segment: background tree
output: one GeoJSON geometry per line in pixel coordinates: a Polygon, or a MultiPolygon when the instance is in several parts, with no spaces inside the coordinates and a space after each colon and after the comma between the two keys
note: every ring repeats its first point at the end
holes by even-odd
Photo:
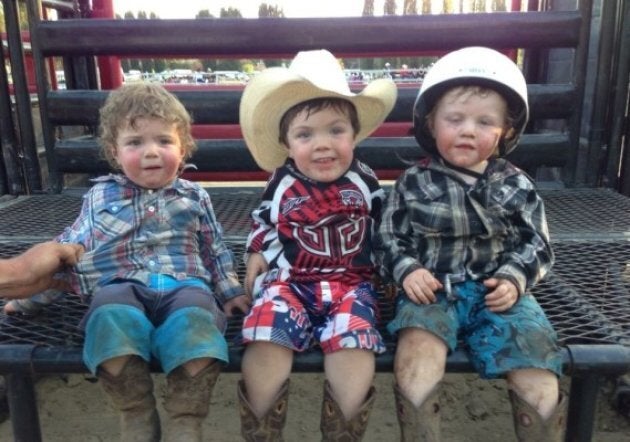
{"type": "MultiPolygon", "coordinates": [[[[260,3],[259,10],[258,14],[259,18],[284,18],[285,16],[283,9],[278,6],[265,3],[260,3]]],[[[277,59],[270,60],[257,60],[259,61],[249,60],[244,63],[250,63],[259,70],[266,68],[264,67],[280,66],[286,61],[277,59]]]]}
{"type": "Polygon", "coordinates": [[[395,0],[385,0],[383,8],[383,14],[386,15],[396,15],[396,13],[397,5],[395,0]]]}
{"type": "MultiPolygon", "coordinates": [[[[143,72],[147,72],[154,71],[153,63],[151,59],[143,59],[141,58],[136,60],[138,68],[135,68],[143,72]]],[[[139,9],[137,16],[137,20],[147,20],[148,18],[147,12],[139,9]]]]}
{"type": "Polygon", "coordinates": [[[362,16],[373,16],[374,14],[374,0],[364,0],[364,5],[363,9],[362,16]]]}
{"type": "Polygon", "coordinates": [[[432,10],[432,1],[430,0],[422,0],[422,14],[424,15],[431,14],[432,10]]]}
{"type": "Polygon", "coordinates": [[[275,17],[284,18],[285,16],[282,8],[276,5],[272,5],[265,3],[261,3],[259,7],[258,18],[264,18],[275,17]]]}
{"type": "Polygon", "coordinates": [[[473,13],[484,12],[486,11],[486,1],[484,0],[473,0],[471,6],[471,10],[473,13]]]}
{"type": "Polygon", "coordinates": [[[201,19],[214,18],[214,17],[207,8],[203,10],[200,10],[195,17],[197,19],[201,19]]]}
{"type": "MultiPolygon", "coordinates": [[[[167,61],[164,59],[152,59],[150,60],[151,64],[151,71],[154,73],[158,73],[163,71],[167,69],[167,61]]],[[[152,20],[158,20],[159,18],[155,12],[151,11],[149,14],[149,19],[152,20]]]]}
{"type": "Polygon", "coordinates": [[[238,8],[229,7],[227,8],[221,8],[220,13],[220,18],[242,18],[242,14],[238,8]]]}
{"type": "Polygon", "coordinates": [[[403,15],[417,15],[418,11],[417,10],[417,1],[415,0],[405,0],[404,3],[403,11],[403,15]]]}
{"type": "MultiPolygon", "coordinates": [[[[241,64],[239,60],[233,59],[219,59],[215,61],[214,70],[219,71],[241,71],[241,64]]],[[[221,18],[230,18],[228,19],[237,18],[242,18],[242,14],[238,8],[229,7],[227,8],[221,8],[219,16],[221,18]]]]}
{"type": "Polygon", "coordinates": [[[491,9],[492,11],[503,12],[507,11],[507,7],[506,2],[505,0],[492,0],[491,9]]]}
{"type": "MultiPolygon", "coordinates": [[[[216,67],[216,61],[209,59],[203,59],[199,61],[202,65],[202,70],[206,71],[210,70],[214,70],[216,67]]],[[[208,9],[198,11],[195,17],[197,19],[208,19],[215,18],[208,9]]]]}
{"type": "MultiPolygon", "coordinates": [[[[128,72],[131,70],[140,70],[140,64],[138,59],[124,59],[120,61],[124,72],[128,72]]],[[[128,11],[124,13],[123,19],[127,20],[135,20],[134,12],[128,11]]]]}

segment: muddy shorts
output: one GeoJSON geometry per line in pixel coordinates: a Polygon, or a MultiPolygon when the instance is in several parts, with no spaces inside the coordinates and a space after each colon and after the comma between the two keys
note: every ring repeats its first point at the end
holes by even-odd
{"type": "Polygon", "coordinates": [[[488,290],[482,283],[469,281],[453,285],[450,300],[445,292],[437,292],[437,303],[426,305],[413,304],[403,292],[398,294],[395,317],[388,325],[388,330],[394,334],[404,328],[415,327],[429,331],[444,340],[450,351],[454,351],[459,341],[465,346],[469,353],[472,364],[480,375],[485,378],[494,378],[502,376],[515,369],[536,368],[546,369],[560,375],[562,362],[556,340],[556,334],[541,308],[533,296],[529,295],[521,296],[517,303],[506,312],[494,313],[486,308],[484,298],[488,290]]]}
{"type": "Polygon", "coordinates": [[[255,300],[249,314],[245,317],[242,332],[243,343],[262,341],[271,342],[298,351],[306,351],[314,342],[318,342],[324,353],[330,353],[343,349],[363,349],[381,353],[386,350],[380,334],[375,327],[377,315],[376,293],[371,283],[362,283],[358,285],[349,285],[339,282],[300,283],[276,282],[267,286],[255,300]]]}
{"type": "Polygon", "coordinates": [[[166,275],[156,275],[151,281],[151,288],[132,281],[120,281],[108,285],[94,292],[87,314],[80,324],[86,333],[83,354],[84,363],[94,374],[101,363],[113,358],[126,355],[137,355],[148,361],[154,358],[159,361],[165,373],[193,359],[202,358],[211,358],[228,362],[227,343],[223,335],[226,325],[225,315],[217,304],[208,286],[202,281],[195,279],[178,281],[166,275]]]}

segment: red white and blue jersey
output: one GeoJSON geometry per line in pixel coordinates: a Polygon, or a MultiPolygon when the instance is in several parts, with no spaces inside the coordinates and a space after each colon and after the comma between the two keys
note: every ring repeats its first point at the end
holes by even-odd
{"type": "Polygon", "coordinates": [[[354,160],[347,172],[336,181],[329,183],[316,182],[301,174],[296,168],[290,158],[284,165],[276,170],[270,179],[264,192],[260,206],[252,212],[253,226],[247,241],[248,253],[262,253],[269,265],[269,271],[266,280],[281,280],[293,282],[309,282],[342,280],[349,284],[357,284],[372,277],[375,268],[372,250],[372,237],[380,218],[384,194],[373,171],[363,163],[354,160]]]}

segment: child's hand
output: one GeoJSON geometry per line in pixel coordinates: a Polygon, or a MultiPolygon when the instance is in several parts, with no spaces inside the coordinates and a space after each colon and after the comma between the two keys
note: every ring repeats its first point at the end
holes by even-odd
{"type": "Polygon", "coordinates": [[[436,301],[435,291],[441,289],[442,285],[439,280],[434,277],[427,269],[418,269],[407,275],[403,281],[402,285],[405,292],[411,301],[418,304],[429,304],[436,301]]]}
{"type": "Polygon", "coordinates": [[[519,293],[517,287],[510,281],[505,279],[491,278],[484,281],[484,285],[491,291],[485,296],[485,303],[489,310],[493,312],[503,312],[511,308],[515,304],[518,299],[519,293]]]}
{"type": "Polygon", "coordinates": [[[228,318],[233,317],[235,309],[239,311],[244,314],[248,313],[251,305],[251,298],[246,295],[241,295],[227,301],[223,307],[225,313],[228,318]]]}
{"type": "Polygon", "coordinates": [[[255,280],[257,276],[264,272],[268,271],[268,264],[265,259],[263,255],[259,253],[253,253],[249,255],[246,266],[245,285],[245,290],[248,295],[253,299],[253,289],[255,280]]]}

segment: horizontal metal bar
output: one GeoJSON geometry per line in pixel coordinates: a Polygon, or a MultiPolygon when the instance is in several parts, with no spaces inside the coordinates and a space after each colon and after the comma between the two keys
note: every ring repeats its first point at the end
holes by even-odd
{"type": "Polygon", "coordinates": [[[170,53],[175,56],[205,55],[240,59],[244,54],[253,57],[288,57],[301,50],[327,48],[338,56],[397,55],[408,55],[450,50],[461,47],[462,43],[508,49],[522,47],[528,48],[575,47],[579,41],[580,11],[546,11],[542,12],[521,12],[373,17],[331,18],[324,20],[316,18],[268,18],[259,20],[233,19],[174,20],[170,19],[133,20],[95,19],[90,20],[70,19],[37,23],[34,29],[44,55],[132,55],[140,53],[147,56],[170,53]],[[479,32],[490,27],[492,32],[479,32]],[[172,32],[183,28],[187,32],[172,32]]]}
{"type": "MultiPolygon", "coordinates": [[[[173,92],[180,100],[191,114],[195,124],[234,124],[239,122],[239,107],[242,90],[209,90],[201,87],[197,90],[173,92]]],[[[50,92],[47,97],[49,122],[58,125],[84,125],[89,126],[98,124],[99,111],[108,95],[108,91],[86,90],[63,90],[50,92]]],[[[528,97],[530,108],[530,119],[560,119],[570,117],[575,109],[576,97],[575,88],[570,84],[529,84],[528,89],[528,97]]],[[[418,88],[405,88],[398,89],[398,97],[394,108],[387,118],[385,122],[410,122],[418,88]]]]}
{"type": "MultiPolygon", "coordinates": [[[[207,172],[232,171],[260,171],[242,139],[229,139],[219,140],[204,139],[197,141],[198,148],[190,162],[196,165],[199,171],[207,172]]],[[[371,137],[359,143],[356,152],[356,157],[374,169],[393,170],[401,170],[409,167],[410,163],[418,159],[422,152],[414,137],[371,137]]],[[[521,168],[528,168],[538,166],[565,166],[570,148],[567,134],[527,134],[522,137],[518,147],[508,158],[521,168]]],[[[111,170],[104,160],[100,159],[98,141],[90,136],[70,139],[59,140],[55,147],[55,154],[58,159],[58,168],[65,173],[105,173],[111,170]]]]}
{"type": "MultiPolygon", "coordinates": [[[[0,373],[4,374],[22,372],[47,373],[83,373],[88,371],[82,362],[82,347],[46,347],[27,344],[0,344],[0,373]]],[[[605,345],[601,344],[581,345],[569,345],[561,349],[565,374],[569,376],[585,375],[585,373],[612,374],[621,374],[630,370],[630,347],[619,345],[605,345]]],[[[294,372],[316,372],[322,370],[322,355],[319,350],[295,354],[294,372]]],[[[459,349],[449,355],[447,362],[447,372],[474,372],[465,350],[459,349]]],[[[239,372],[243,347],[230,347],[230,363],[223,369],[227,372],[239,372]]],[[[394,353],[391,348],[387,353],[376,357],[377,371],[383,372],[392,371],[394,353]]],[[[159,366],[154,363],[152,367],[153,371],[160,371],[159,366]]]]}

